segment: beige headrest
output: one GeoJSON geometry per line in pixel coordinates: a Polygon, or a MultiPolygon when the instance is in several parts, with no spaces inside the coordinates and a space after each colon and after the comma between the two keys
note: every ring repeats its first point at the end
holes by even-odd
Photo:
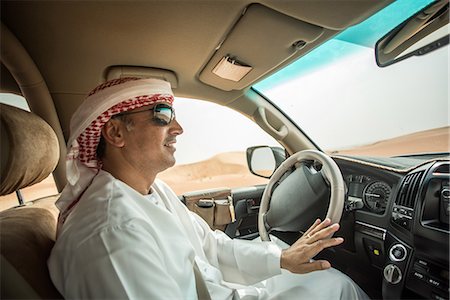
{"type": "Polygon", "coordinates": [[[3,104],[0,104],[0,174],[1,178],[0,189],[0,195],[7,195],[19,189],[32,185],[41,181],[47,177],[56,167],[59,157],[59,146],[57,137],[52,128],[42,119],[36,115],[18,108],[3,104]]]}

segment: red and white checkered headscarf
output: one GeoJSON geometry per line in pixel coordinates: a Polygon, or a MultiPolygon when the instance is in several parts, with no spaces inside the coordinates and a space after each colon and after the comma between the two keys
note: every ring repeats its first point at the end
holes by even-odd
{"type": "Polygon", "coordinates": [[[102,84],[91,91],[86,99],[74,114],[71,120],[70,128],[71,134],[69,141],[70,150],[67,159],[77,159],[82,163],[91,168],[99,168],[100,164],[96,156],[96,151],[101,135],[101,130],[105,123],[114,115],[126,111],[161,102],[172,104],[173,100],[173,95],[168,82],[154,79],[122,78],[111,80],[102,84]]]}
{"type": "Polygon", "coordinates": [[[104,125],[113,115],[130,110],[162,102],[172,104],[174,99],[174,96],[169,82],[157,79],[143,79],[131,77],[111,80],[100,85],[90,92],[85,100],[78,108],[73,115],[70,124],[70,130],[71,134],[68,141],[68,151],[66,159],[67,175],[68,184],[63,191],[60,198],[57,203],[58,208],[62,211],[70,205],[71,199],[77,198],[84,191],[100,168],[101,164],[96,157],[96,151],[101,135],[101,130],[104,125]]]}

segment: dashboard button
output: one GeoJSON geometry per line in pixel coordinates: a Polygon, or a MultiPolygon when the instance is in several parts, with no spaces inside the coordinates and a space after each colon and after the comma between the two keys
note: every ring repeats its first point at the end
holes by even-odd
{"type": "Polygon", "coordinates": [[[428,281],[429,284],[437,288],[441,289],[443,288],[443,284],[441,282],[431,278],[429,278],[428,281]]]}
{"type": "Polygon", "coordinates": [[[418,279],[420,280],[427,281],[428,279],[425,275],[419,272],[415,271],[414,273],[413,271],[413,276],[418,279]]]}
{"type": "Polygon", "coordinates": [[[414,268],[415,270],[429,272],[430,268],[428,262],[424,261],[425,260],[418,259],[414,264],[414,268]]]}
{"type": "Polygon", "coordinates": [[[393,250],[393,255],[397,258],[401,258],[404,254],[402,250],[402,249],[397,248],[393,250]]]}
{"type": "Polygon", "coordinates": [[[429,264],[427,263],[429,262],[419,259],[417,261],[418,264],[425,268],[428,268],[429,264]]]}
{"type": "Polygon", "coordinates": [[[386,281],[392,284],[396,284],[400,282],[402,278],[402,272],[396,265],[390,264],[384,268],[383,273],[384,277],[386,281]]]}
{"type": "Polygon", "coordinates": [[[406,258],[407,254],[407,251],[405,247],[401,244],[397,244],[393,246],[392,246],[389,252],[389,256],[391,260],[396,261],[402,261],[406,258]]]}

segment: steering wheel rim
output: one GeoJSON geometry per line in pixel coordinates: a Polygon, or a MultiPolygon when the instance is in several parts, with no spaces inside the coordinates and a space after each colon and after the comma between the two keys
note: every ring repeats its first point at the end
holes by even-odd
{"type": "Polygon", "coordinates": [[[331,190],[330,200],[326,216],[326,218],[330,218],[332,223],[339,223],[343,211],[345,196],[345,186],[343,178],[339,168],[332,158],[322,152],[315,150],[303,150],[292,155],[281,164],[271,177],[263,193],[258,214],[258,229],[260,236],[263,241],[271,241],[266,226],[265,217],[269,208],[270,204],[273,187],[279,181],[281,177],[295,165],[307,161],[319,161],[322,165],[321,173],[331,190]]]}

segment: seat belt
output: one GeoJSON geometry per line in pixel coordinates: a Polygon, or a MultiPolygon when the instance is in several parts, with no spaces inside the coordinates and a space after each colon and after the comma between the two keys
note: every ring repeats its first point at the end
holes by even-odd
{"type": "Polygon", "coordinates": [[[193,267],[195,279],[196,287],[198,298],[200,300],[211,300],[211,297],[205,283],[197,264],[195,260],[194,259],[194,263],[193,267]]]}

